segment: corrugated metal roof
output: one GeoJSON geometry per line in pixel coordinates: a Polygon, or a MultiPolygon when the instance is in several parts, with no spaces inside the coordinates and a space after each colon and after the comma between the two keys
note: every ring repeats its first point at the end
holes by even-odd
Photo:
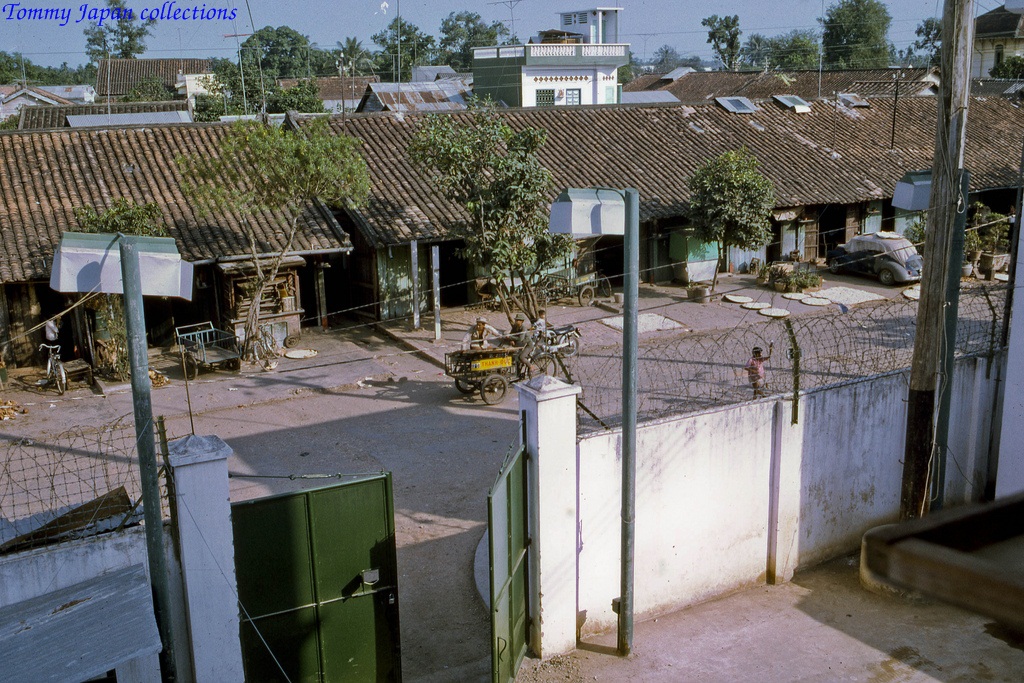
{"type": "Polygon", "coordinates": [[[114,126],[144,124],[192,123],[192,115],[187,111],[170,111],[168,112],[142,112],[111,114],[70,115],[66,117],[69,125],[74,128],[81,127],[114,126]]]}
{"type": "Polygon", "coordinates": [[[622,104],[642,104],[665,103],[678,103],[679,101],[673,94],[667,91],[643,91],[639,92],[623,92],[621,98],[622,104]]]}
{"type": "Polygon", "coordinates": [[[97,677],[133,659],[159,652],[162,648],[153,609],[151,591],[144,566],[139,564],[0,609],[0,659],[3,669],[3,679],[10,682],[41,683],[47,681],[80,681],[97,677]]]}
{"type": "Polygon", "coordinates": [[[121,103],[117,102],[98,104],[84,104],[65,106],[44,106],[26,107],[22,109],[19,121],[19,129],[35,129],[58,128],[67,126],[67,115],[119,114],[136,112],[171,111],[186,111],[189,103],[185,100],[170,101],[121,103]]]}

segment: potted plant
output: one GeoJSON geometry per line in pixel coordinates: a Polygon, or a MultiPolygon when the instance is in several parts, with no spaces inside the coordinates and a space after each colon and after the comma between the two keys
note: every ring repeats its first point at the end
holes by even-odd
{"type": "Polygon", "coordinates": [[[986,220],[981,228],[984,231],[980,237],[982,252],[979,264],[979,269],[988,275],[1003,267],[1007,259],[1006,254],[1008,246],[1009,224],[1004,215],[989,211],[985,216],[986,220]]]}
{"type": "Polygon", "coordinates": [[[756,280],[759,285],[767,285],[770,279],[770,267],[764,263],[760,263],[757,267],[755,271],[756,280]]]}
{"type": "Polygon", "coordinates": [[[786,288],[790,274],[789,270],[780,264],[775,264],[768,269],[767,274],[767,280],[777,291],[784,292],[786,288]]]}
{"type": "Polygon", "coordinates": [[[974,273],[975,265],[980,258],[982,253],[981,246],[981,239],[978,230],[969,228],[965,231],[962,267],[962,277],[971,277],[974,273]]]}

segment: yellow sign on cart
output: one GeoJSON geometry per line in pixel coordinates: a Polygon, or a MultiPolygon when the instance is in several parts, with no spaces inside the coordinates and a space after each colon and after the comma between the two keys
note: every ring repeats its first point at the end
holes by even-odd
{"type": "Polygon", "coordinates": [[[502,356],[497,357],[471,361],[471,371],[480,371],[505,368],[510,368],[512,365],[512,356],[502,356]]]}

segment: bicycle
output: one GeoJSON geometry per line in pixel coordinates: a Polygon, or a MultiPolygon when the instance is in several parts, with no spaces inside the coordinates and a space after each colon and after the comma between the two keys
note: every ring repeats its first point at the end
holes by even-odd
{"type": "Polygon", "coordinates": [[[278,366],[277,355],[277,344],[270,325],[261,325],[258,329],[258,334],[256,338],[253,342],[253,355],[255,362],[259,364],[266,372],[274,369],[278,366]]]}
{"type": "Polygon", "coordinates": [[[55,387],[59,395],[63,395],[67,389],[68,379],[67,372],[63,363],[60,358],[60,345],[55,345],[41,344],[39,350],[47,349],[48,353],[45,385],[55,387]]]}

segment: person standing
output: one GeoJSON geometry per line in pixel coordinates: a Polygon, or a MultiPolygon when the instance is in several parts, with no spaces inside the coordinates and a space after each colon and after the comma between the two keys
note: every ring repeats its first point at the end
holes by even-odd
{"type": "Polygon", "coordinates": [[[762,348],[758,346],[753,347],[751,357],[746,363],[745,368],[750,383],[754,393],[754,398],[758,398],[767,396],[766,387],[766,373],[764,365],[770,359],[773,348],[773,343],[769,343],[769,348],[768,355],[764,357],[762,348]]]}

